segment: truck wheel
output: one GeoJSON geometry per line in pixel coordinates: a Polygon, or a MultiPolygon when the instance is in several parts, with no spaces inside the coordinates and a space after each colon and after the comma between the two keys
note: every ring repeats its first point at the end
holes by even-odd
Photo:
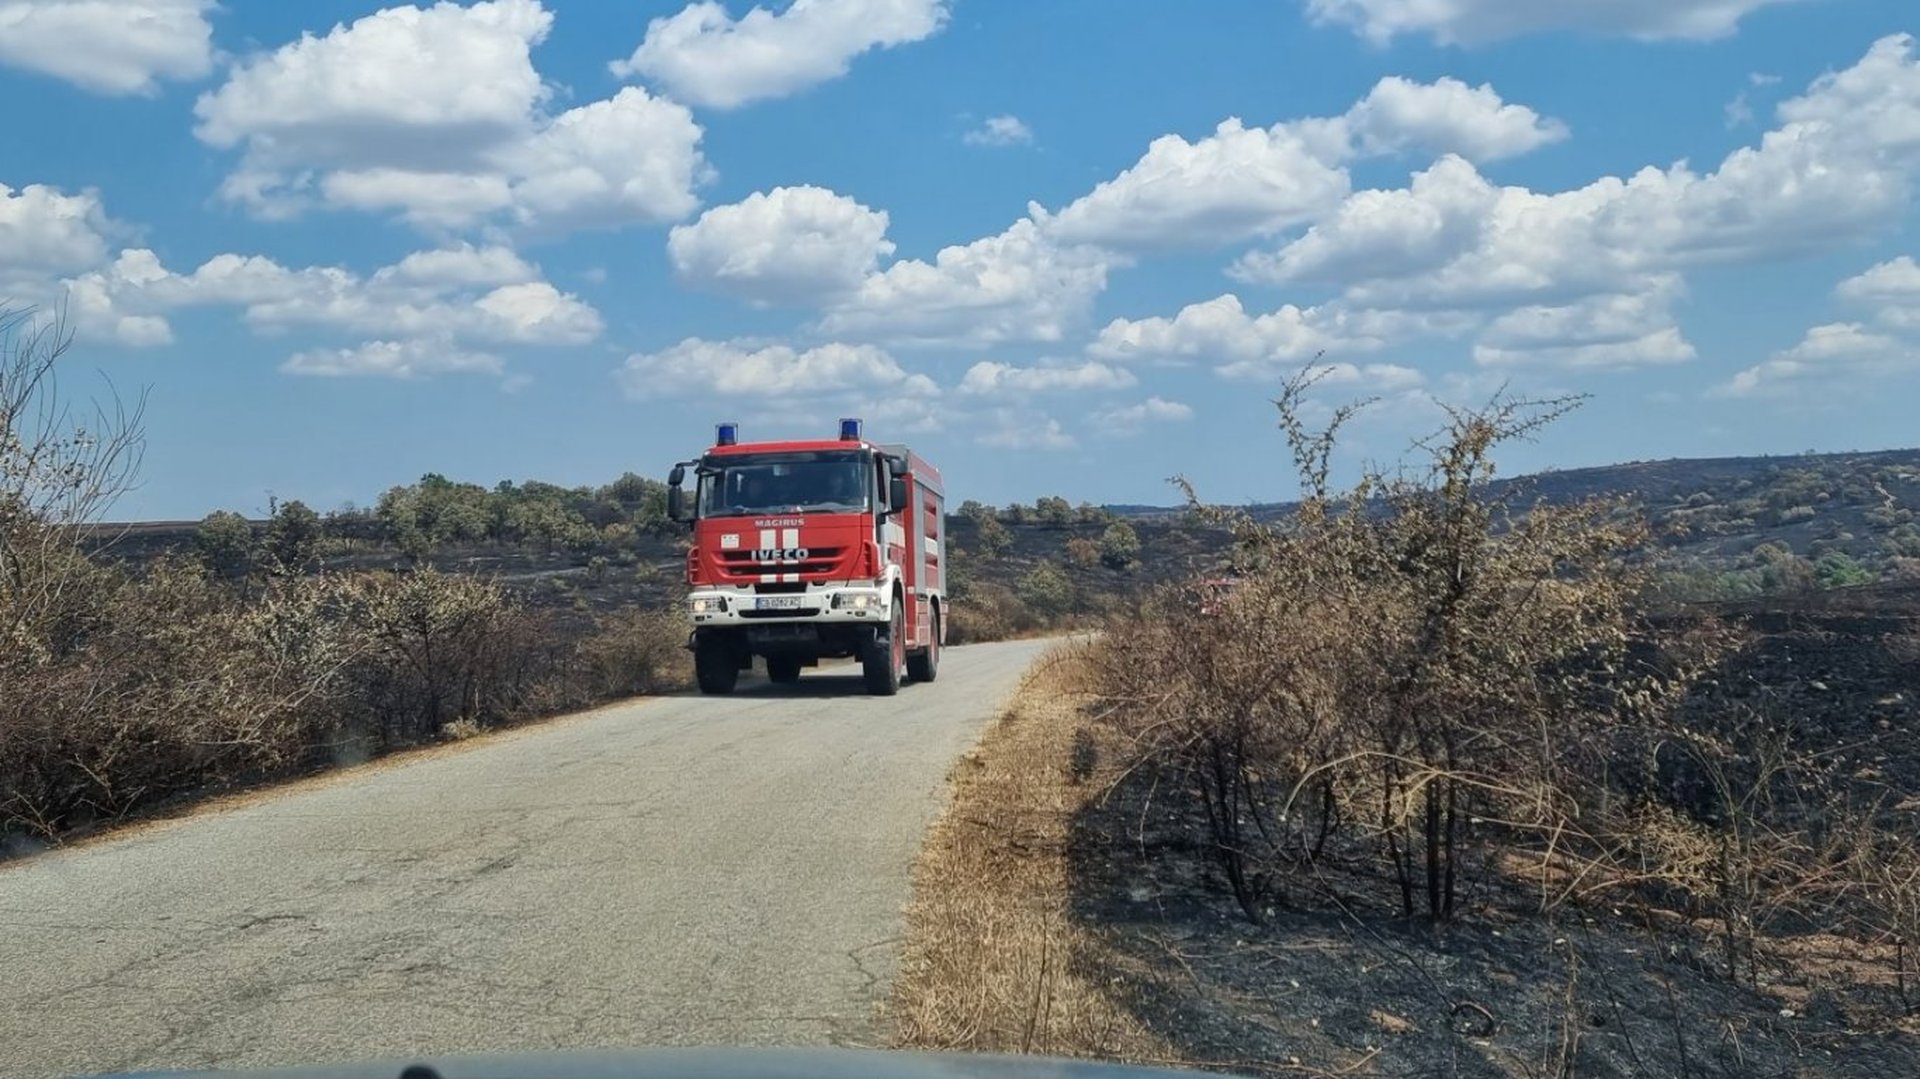
{"type": "Polygon", "coordinates": [[[777,684],[788,684],[798,682],[801,676],[802,666],[800,658],[795,656],[769,656],[766,660],[767,675],[770,681],[777,684]]]}
{"type": "Polygon", "coordinates": [[[695,649],[696,680],[701,693],[709,695],[724,695],[732,693],[736,686],[739,672],[738,659],[727,641],[708,638],[697,642],[695,649]]]}
{"type": "Polygon", "coordinates": [[[884,639],[878,636],[869,641],[863,659],[863,672],[867,689],[871,695],[890,696],[898,693],[905,656],[905,603],[896,597],[893,616],[888,634],[884,639]]]}
{"type": "Polygon", "coordinates": [[[940,644],[940,614],[936,608],[930,615],[930,641],[926,649],[920,653],[908,656],[907,667],[909,676],[916,682],[932,682],[937,678],[940,644]]]}

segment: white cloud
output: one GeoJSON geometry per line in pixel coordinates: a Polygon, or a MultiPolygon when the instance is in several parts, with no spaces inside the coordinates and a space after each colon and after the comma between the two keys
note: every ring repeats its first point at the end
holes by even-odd
{"type": "Polygon", "coordinates": [[[492,0],[467,7],[445,2],[426,9],[406,5],[385,9],[317,37],[309,33],[276,51],[241,62],[222,85],[195,103],[198,137],[222,149],[247,144],[258,163],[290,166],[318,160],[338,166],[389,164],[413,154],[424,161],[464,156],[475,164],[496,141],[523,132],[547,93],[531,63],[530,49],[546,38],[553,19],[537,0],[492,0]]]}
{"type": "Polygon", "coordinates": [[[1580,189],[1548,195],[1517,187],[1495,187],[1464,159],[1444,158],[1402,190],[1356,193],[1341,209],[1274,253],[1250,255],[1235,270],[1244,280],[1277,282],[1313,280],[1345,285],[1347,302],[1374,307],[1496,307],[1520,303],[1562,305],[1593,295],[1634,295],[1654,291],[1674,271],[1702,264],[1748,262],[1828,250],[1893,226],[1911,198],[1914,175],[1920,171],[1920,72],[1907,34],[1878,41],[1857,66],[1817,81],[1805,95],[1780,105],[1781,125],[1755,146],[1730,153],[1715,172],[1699,175],[1685,164],[1643,170],[1627,179],[1606,176],[1580,189]]]}
{"type": "Polygon", "coordinates": [[[399,379],[412,379],[446,373],[471,373],[501,375],[504,362],[497,356],[460,349],[447,338],[375,341],[349,348],[308,350],[294,354],[280,367],[283,372],[296,375],[336,377],[383,377],[399,379]]]}
{"type": "Polygon", "coordinates": [[[1920,372],[1920,345],[1871,330],[1855,322],[1813,326],[1800,344],[1740,373],[1711,391],[1712,395],[1731,397],[1781,396],[1818,392],[1831,396],[1858,389],[1861,378],[1881,377],[1892,374],[1920,372]]]}
{"type": "Polygon", "coordinates": [[[1865,311],[1869,321],[1825,324],[1811,328],[1799,344],[1743,371],[1712,391],[1715,395],[1736,397],[1811,391],[1817,386],[1839,392],[1871,379],[1920,371],[1920,265],[1909,255],[1878,264],[1838,285],[1834,293],[1842,302],[1865,311]]]}
{"type": "Polygon", "coordinates": [[[1136,384],[1137,380],[1130,372],[1094,361],[1048,366],[1020,367],[993,361],[983,361],[973,365],[964,375],[959,388],[962,393],[973,395],[1003,395],[1016,396],[1053,392],[1095,392],[1126,388],[1136,384]]]}
{"type": "Polygon", "coordinates": [[[937,387],[926,376],[907,373],[890,355],[875,346],[832,343],[801,351],[787,345],[739,341],[714,341],[690,338],[660,352],[632,354],[614,374],[628,396],[636,400],[704,395],[758,397],[820,395],[885,385],[899,393],[927,396],[937,394],[937,387]]]}
{"type": "Polygon", "coordinates": [[[1902,256],[1891,261],[1879,264],[1858,276],[1844,281],[1835,292],[1843,300],[1856,305],[1871,308],[1874,320],[1883,325],[1906,330],[1920,330],[1920,267],[1911,256],[1902,256]]]}
{"type": "MultiPolygon", "coordinates": [[[[367,211],[399,211],[408,222],[424,228],[455,229],[512,207],[512,185],[507,176],[380,167],[327,173],[319,183],[324,202],[334,207],[367,211]]],[[[281,179],[252,172],[237,172],[222,185],[222,196],[250,205],[257,213],[269,218],[293,215],[300,208],[298,200],[281,193],[281,179]]]]}
{"type": "Polygon", "coordinates": [[[412,285],[489,286],[523,284],[538,279],[538,271],[509,248],[498,246],[479,248],[464,243],[456,247],[411,253],[393,266],[382,269],[373,276],[376,281],[393,281],[412,285]]]}
{"type": "Polygon", "coordinates": [[[101,94],[152,94],[162,79],[196,79],[209,73],[213,64],[212,30],[205,16],[215,0],[0,0],[0,64],[48,75],[101,94]]]}
{"type": "Polygon", "coordinates": [[[975,441],[978,445],[997,449],[1058,451],[1074,448],[1078,442],[1065,431],[1057,419],[1028,410],[1002,409],[992,413],[978,426],[975,441]]]}
{"type": "Polygon", "coordinates": [[[71,195],[45,185],[32,184],[16,190],[0,183],[0,289],[30,277],[81,269],[103,262],[107,251],[106,233],[113,228],[96,193],[89,191],[71,195]]]}
{"type": "Polygon", "coordinates": [[[885,239],[889,216],[822,187],[778,187],[705,212],[696,222],[675,227],[668,237],[668,251],[678,277],[693,284],[763,303],[820,301],[855,291],[881,258],[893,253],[894,245],[885,239]]]}
{"type": "MultiPolygon", "coordinates": [[[[1115,319],[1104,327],[1087,351],[1096,356],[1121,361],[1205,361],[1225,377],[1247,380],[1273,379],[1324,353],[1366,352],[1415,337],[1456,335],[1471,327],[1472,322],[1448,315],[1348,309],[1338,305],[1303,308],[1290,304],[1265,314],[1249,315],[1236,295],[1229,294],[1183,307],[1173,318],[1115,319]]],[[[1417,370],[1386,364],[1372,364],[1367,367],[1376,381],[1411,385],[1422,380],[1417,370]]]]}
{"type": "Polygon", "coordinates": [[[1644,40],[1675,39],[1709,40],[1733,33],[1741,19],[1755,10],[1789,0],[1515,0],[1306,0],[1307,10],[1316,21],[1350,27],[1375,42],[1383,44],[1402,34],[1427,34],[1443,44],[1471,44],[1541,32],[1568,30],[1630,37],[1644,40]]]}
{"type": "Polygon", "coordinates": [[[710,170],[697,150],[703,132],[682,105],[628,86],[613,97],[564,112],[524,144],[504,150],[497,155],[512,175],[516,215],[522,224],[547,228],[612,225],[628,222],[662,223],[683,218],[699,206],[693,189],[709,179],[710,170]]]}
{"type": "Polygon", "coordinates": [[[995,147],[1032,144],[1034,136],[1030,128],[1015,115],[1001,115],[989,118],[978,128],[970,130],[963,135],[963,141],[969,145],[995,147]]]}
{"type": "Polygon", "coordinates": [[[939,251],[933,262],[902,260],[867,278],[856,292],[829,307],[820,327],[828,336],[871,337],[904,342],[988,344],[1010,341],[1058,341],[1086,318],[1094,297],[1104,288],[1113,257],[1093,247],[1062,247],[1050,241],[1033,219],[1023,218],[1001,234],[939,251]]]}
{"type": "Polygon", "coordinates": [[[903,260],[867,277],[857,293],[829,302],[820,329],[828,335],[928,343],[989,344],[1008,341],[1057,341],[1086,316],[1111,271],[1146,253],[1218,247],[1276,233],[1316,220],[1342,204],[1350,190],[1345,161],[1412,148],[1451,148],[1483,158],[1509,156],[1565,136],[1564,126],[1500,99],[1491,89],[1445,80],[1429,85],[1387,78],[1343,116],[1251,128],[1232,118],[1195,142],[1173,133],[1154,140],[1133,165],[1056,212],[1029,203],[1028,215],[998,235],[942,250],[933,261],[903,260]]]}
{"type": "Polygon", "coordinates": [[[1494,319],[1474,348],[1474,361],[1484,366],[1542,365],[1569,368],[1621,368],[1682,363],[1696,358],[1697,353],[1675,325],[1668,306],[1681,287],[1677,278],[1669,278],[1651,291],[1629,295],[1601,295],[1563,306],[1530,305],[1494,319]]]}
{"type": "Polygon", "coordinates": [[[757,6],[736,21],[721,2],[693,3],[675,15],[652,19],[642,42],[629,59],[609,65],[618,77],[643,76],[668,89],[677,99],[712,108],[732,108],[757,100],[786,96],[844,75],[853,59],[870,50],[918,41],[937,33],[948,17],[946,0],[796,0],[779,13],[757,6]]]}
{"type": "Polygon", "coordinates": [[[1141,402],[1102,410],[1090,416],[1088,420],[1105,434],[1120,436],[1134,434],[1150,423],[1177,423],[1192,420],[1195,411],[1186,404],[1153,396],[1141,402]]]}
{"type": "Polygon", "coordinates": [[[1175,133],[1156,138],[1137,163],[1044,221],[1048,234],[1062,244],[1096,245],[1116,252],[1211,247],[1273,233],[1311,220],[1339,203],[1350,189],[1345,171],[1330,163],[1293,127],[1247,128],[1237,118],[1222,122],[1213,134],[1191,143],[1175,133]]]}
{"type": "Polygon", "coordinates": [[[313,205],[396,212],[419,227],[444,230],[502,219],[533,231],[677,220],[698,207],[694,190],[710,173],[698,150],[702,132],[685,107],[634,87],[549,117],[543,110],[551,95],[532,64],[531,49],[545,39],[553,18],[537,0],[491,0],[465,7],[450,3],[390,8],[242,62],[222,85],[197,100],[195,134],[212,146],[243,149],[242,159],[221,187],[222,196],[266,217],[289,217],[313,205]]]}
{"type": "Polygon", "coordinates": [[[597,339],[604,325],[597,311],[574,296],[560,292],[509,251],[463,247],[414,255],[365,279],[337,266],[289,269],[267,258],[219,254],[187,275],[167,270],[150,250],[125,250],[113,263],[64,282],[76,301],[76,332],[129,344],[165,343],[165,313],[187,306],[240,305],[249,324],[263,331],[309,328],[400,338],[446,339],[493,344],[579,345],[597,339]]]}
{"type": "Polygon", "coordinates": [[[1386,77],[1343,118],[1357,153],[1368,155],[1397,153],[1417,149],[1433,153],[1453,153],[1475,161],[1491,161],[1518,156],[1569,137],[1565,123],[1543,118],[1529,107],[1504,102],[1489,84],[1475,88],[1446,76],[1429,85],[1398,77],[1386,77]]]}

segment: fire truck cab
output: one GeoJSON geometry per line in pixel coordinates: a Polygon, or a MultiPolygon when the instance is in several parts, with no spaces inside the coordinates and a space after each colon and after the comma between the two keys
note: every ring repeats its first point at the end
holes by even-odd
{"type": "Polygon", "coordinates": [[[738,423],[719,423],[714,445],[696,459],[675,464],[668,481],[668,515],[693,529],[686,565],[691,649],[699,688],[706,694],[732,693],[740,673],[761,656],[771,682],[790,683],[825,658],[858,659],[868,693],[891,696],[905,680],[934,681],[946,627],[944,496],[940,472],[905,446],[875,444],[864,439],[859,419],[842,419],[836,439],[741,443],[738,423]]]}

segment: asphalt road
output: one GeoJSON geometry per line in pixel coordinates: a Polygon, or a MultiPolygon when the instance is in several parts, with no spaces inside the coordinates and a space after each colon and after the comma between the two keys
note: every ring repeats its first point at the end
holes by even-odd
{"type": "Polygon", "coordinates": [[[234,1067],[333,1062],[411,1054],[652,1045],[873,1044],[883,1039],[874,1014],[894,968],[911,863],[945,796],[945,775],[1044,645],[1013,643],[956,648],[943,655],[940,679],[889,699],[865,697],[854,673],[810,672],[797,688],[746,684],[734,698],[680,697],[612,707],[401,760],[381,763],[0,868],[0,1074],[42,1076],[167,1067],[234,1067]]]}

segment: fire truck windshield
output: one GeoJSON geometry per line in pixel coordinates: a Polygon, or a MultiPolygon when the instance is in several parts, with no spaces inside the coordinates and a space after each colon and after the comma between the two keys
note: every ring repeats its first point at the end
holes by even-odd
{"type": "Polygon", "coordinates": [[[710,458],[702,464],[700,486],[700,516],[714,517],[804,512],[854,512],[868,510],[872,500],[872,461],[866,454],[849,452],[808,452],[710,458]]]}

